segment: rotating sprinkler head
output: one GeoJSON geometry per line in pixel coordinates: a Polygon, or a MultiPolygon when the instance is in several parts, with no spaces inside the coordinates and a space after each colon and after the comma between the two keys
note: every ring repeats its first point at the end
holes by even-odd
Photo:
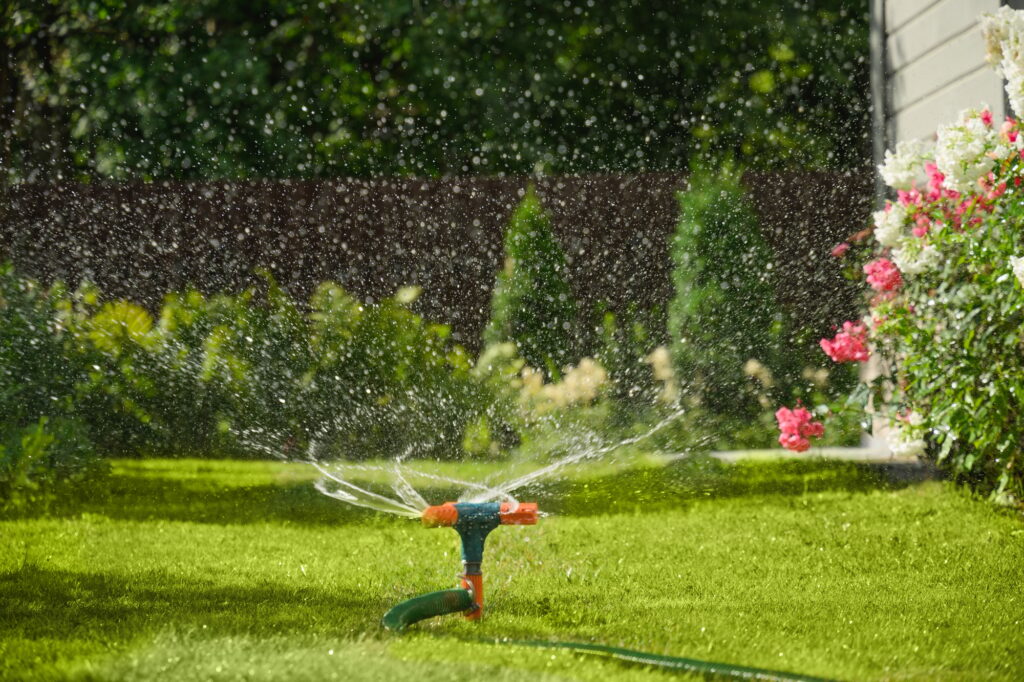
{"type": "Polygon", "coordinates": [[[481,568],[485,540],[488,534],[499,525],[532,525],[537,523],[538,514],[537,503],[465,503],[448,502],[426,508],[422,514],[422,523],[428,527],[453,527],[459,534],[462,541],[463,572],[461,576],[461,587],[470,593],[475,607],[466,612],[466,617],[474,621],[483,615],[483,584],[481,568]]]}

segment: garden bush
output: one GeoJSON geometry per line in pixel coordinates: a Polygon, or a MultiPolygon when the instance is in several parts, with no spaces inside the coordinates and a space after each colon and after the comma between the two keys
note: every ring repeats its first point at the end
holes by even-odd
{"type": "Polygon", "coordinates": [[[487,387],[475,378],[470,357],[462,347],[452,342],[448,326],[428,323],[408,309],[420,292],[416,287],[401,288],[395,296],[372,305],[360,304],[334,283],[320,285],[310,304],[310,339],[313,362],[305,381],[305,401],[315,429],[310,435],[335,448],[348,459],[397,455],[408,457],[454,457],[462,454],[462,442],[467,426],[476,422],[492,403],[487,387]]]}
{"type": "MultiPolygon", "coordinates": [[[[820,355],[813,328],[797,302],[783,300],[774,265],[775,253],[765,238],[757,214],[740,183],[740,173],[728,166],[713,172],[699,168],[692,175],[689,188],[679,196],[681,214],[672,246],[674,295],[668,306],[668,325],[672,359],[687,404],[702,411],[699,417],[708,433],[716,434],[717,447],[765,447],[773,440],[773,406],[784,401],[834,402],[855,384],[849,368],[825,369],[826,359],[820,355]]],[[[856,439],[856,420],[849,420],[830,434],[830,442],[846,444],[856,439]]]]}
{"type": "Polygon", "coordinates": [[[485,345],[514,342],[519,354],[530,367],[541,370],[550,378],[557,378],[565,365],[576,360],[577,339],[579,334],[577,306],[567,282],[565,256],[552,231],[550,220],[531,186],[513,214],[504,238],[505,260],[503,270],[498,274],[492,296],[490,321],[484,333],[485,345]]]}
{"type": "Polygon", "coordinates": [[[651,356],[664,342],[665,330],[664,307],[644,311],[633,305],[618,313],[599,309],[599,345],[594,358],[608,371],[609,380],[605,394],[610,404],[609,418],[612,426],[627,426],[636,421],[644,421],[658,404],[672,404],[671,396],[663,393],[664,385],[658,380],[651,356]]]}
{"type": "Polygon", "coordinates": [[[99,470],[89,429],[75,412],[77,387],[85,372],[83,358],[76,353],[59,311],[60,287],[47,292],[34,281],[18,277],[10,265],[0,263],[0,504],[44,496],[59,484],[99,470]]]}
{"type": "Polygon", "coordinates": [[[679,196],[681,214],[672,247],[674,296],[670,304],[668,320],[673,360],[679,376],[686,379],[685,392],[713,412],[744,419],[754,416],[760,409],[753,400],[743,368],[751,358],[770,366],[770,354],[777,342],[778,331],[771,264],[774,256],[760,232],[759,222],[740,185],[738,175],[727,171],[716,174],[697,171],[690,180],[690,188],[679,196]]]}
{"type": "Polygon", "coordinates": [[[0,446],[0,486],[26,485],[44,474],[60,477],[74,472],[74,462],[86,462],[93,440],[104,455],[278,457],[339,456],[351,459],[399,456],[455,457],[461,454],[464,432],[486,412],[498,418],[490,386],[476,375],[466,351],[452,342],[447,327],[427,323],[409,309],[418,292],[410,287],[376,304],[362,304],[334,283],[323,283],[307,305],[299,305],[266,273],[264,284],[234,295],[206,296],[196,291],[168,294],[156,318],[143,308],[125,300],[103,301],[100,292],[87,284],[68,295],[58,286],[51,295],[5,266],[0,273],[0,312],[3,316],[0,446]]]}
{"type": "MultiPolygon", "coordinates": [[[[837,362],[865,362],[870,351],[881,357],[882,373],[855,393],[854,403],[864,405],[870,397],[873,413],[887,419],[891,446],[896,454],[929,456],[955,477],[1007,504],[1024,499],[1024,412],[1024,138],[1024,130],[1017,118],[999,122],[986,107],[965,110],[954,123],[940,127],[933,147],[904,142],[888,154],[879,172],[896,196],[874,215],[873,240],[862,272],[867,286],[867,313],[863,320],[847,321],[835,338],[821,340],[822,349],[837,362]]],[[[990,61],[1008,78],[1007,95],[1018,117],[1024,108],[1024,13],[1004,8],[983,20],[990,61]]]]}
{"type": "Polygon", "coordinates": [[[161,317],[164,345],[184,354],[197,353],[193,361],[174,365],[185,376],[177,385],[197,381],[204,405],[185,402],[183,408],[153,413],[167,427],[190,415],[207,421],[202,430],[213,437],[228,434],[230,450],[253,456],[317,457],[338,456],[350,459],[397,456],[458,456],[463,431],[484,399],[470,372],[470,363],[462,348],[450,342],[446,326],[428,324],[407,308],[415,299],[415,289],[402,289],[397,296],[372,305],[359,302],[333,282],[320,285],[306,308],[300,306],[268,274],[261,290],[250,289],[237,296],[203,297],[195,292],[168,298],[161,317]]]}

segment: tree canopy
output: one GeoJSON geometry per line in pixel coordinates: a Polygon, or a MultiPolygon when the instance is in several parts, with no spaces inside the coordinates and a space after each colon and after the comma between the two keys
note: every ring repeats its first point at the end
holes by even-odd
{"type": "Polygon", "coordinates": [[[766,0],[762,2],[633,0],[447,0],[191,0],[8,0],[0,29],[0,163],[9,179],[329,177],[336,176],[477,174],[662,170],[682,168],[693,155],[737,158],[752,167],[849,167],[864,164],[868,150],[867,0],[766,0]]]}

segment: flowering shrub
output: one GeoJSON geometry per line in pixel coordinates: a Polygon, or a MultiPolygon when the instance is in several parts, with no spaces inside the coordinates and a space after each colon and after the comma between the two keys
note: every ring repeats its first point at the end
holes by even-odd
{"type": "MultiPolygon", "coordinates": [[[[901,143],[887,154],[879,171],[896,196],[874,215],[872,260],[862,268],[872,292],[864,322],[846,322],[834,339],[823,339],[820,346],[835,362],[864,362],[868,345],[881,357],[882,375],[862,387],[853,398],[863,406],[871,398],[873,411],[888,418],[893,453],[905,455],[927,454],[949,469],[956,477],[1008,504],[1024,498],[1024,403],[1024,132],[1018,118],[996,121],[988,107],[965,110],[954,123],[939,128],[933,149],[917,143],[901,143]]],[[[1015,116],[1024,114],[1024,13],[1005,8],[983,20],[989,60],[1008,80],[1007,91],[1015,116]]],[[[780,409],[781,444],[794,449],[803,447],[797,418],[780,409]]]]}

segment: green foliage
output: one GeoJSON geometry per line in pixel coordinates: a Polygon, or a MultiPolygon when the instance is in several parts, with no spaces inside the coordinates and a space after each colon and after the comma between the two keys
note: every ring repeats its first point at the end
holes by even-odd
{"type": "Polygon", "coordinates": [[[461,347],[451,342],[448,327],[427,323],[408,309],[419,293],[414,288],[401,289],[395,297],[373,305],[358,304],[336,284],[321,284],[311,302],[311,349],[314,361],[307,375],[306,398],[316,431],[312,433],[324,447],[337,448],[345,457],[357,459],[391,454],[416,457],[453,457],[461,454],[464,429],[478,419],[489,401],[487,391],[472,375],[470,358],[461,347]]]}
{"type": "MultiPolygon", "coordinates": [[[[699,170],[691,177],[690,189],[679,196],[681,214],[672,247],[674,296],[668,307],[668,324],[673,362],[687,403],[706,409],[706,430],[718,436],[718,447],[763,447],[774,443],[777,433],[772,413],[781,405],[801,400],[810,405],[835,402],[855,380],[848,368],[823,369],[825,359],[818,346],[819,331],[794,302],[783,302],[776,276],[775,253],[764,237],[759,219],[740,184],[740,174],[729,168],[715,173],[699,170]]],[[[838,442],[857,440],[854,430],[845,422],[837,431],[838,442]]]]}
{"type": "Polygon", "coordinates": [[[868,29],[866,0],[655,3],[480,0],[472,3],[258,0],[98,0],[10,0],[0,18],[0,131],[0,166],[19,179],[296,177],[667,170],[693,155],[732,156],[759,167],[862,166],[868,157],[868,29]]]}
{"type": "Polygon", "coordinates": [[[1024,384],[1024,286],[1015,276],[1010,259],[1024,252],[1024,205],[1020,188],[1010,186],[993,213],[975,209],[964,216],[964,222],[981,219],[968,230],[933,230],[928,237],[943,257],[937,268],[905,278],[900,298],[876,304],[872,313],[880,322],[876,339],[891,371],[874,382],[875,406],[887,405],[886,412],[904,437],[932,440],[932,454],[960,480],[1002,501],[1024,500],[1024,417],[1021,406],[1024,384]],[[913,411],[921,420],[913,425],[899,418],[904,411],[913,411]]]}
{"type": "Polygon", "coordinates": [[[216,420],[225,403],[230,386],[203,381],[203,364],[206,359],[206,333],[217,325],[210,310],[199,311],[202,296],[169,296],[157,323],[146,309],[126,301],[102,302],[100,292],[86,285],[60,302],[63,320],[75,340],[77,354],[87,360],[88,371],[79,385],[75,409],[93,428],[97,442],[105,453],[135,456],[142,454],[178,454],[190,452],[230,452],[230,440],[217,437],[216,420]],[[187,318],[185,299],[192,305],[187,318]]]}
{"type": "Polygon", "coordinates": [[[94,466],[94,451],[89,431],[74,412],[77,385],[83,373],[83,358],[76,354],[60,318],[55,294],[41,289],[37,283],[17,276],[10,265],[0,264],[0,503],[16,503],[38,496],[46,496],[59,484],[85,476],[94,466]]]}
{"type": "MultiPolygon", "coordinates": [[[[194,443],[199,452],[227,438],[230,450],[254,456],[304,457],[312,445],[318,457],[340,455],[351,460],[392,455],[449,457],[459,454],[463,428],[485,401],[471,377],[465,351],[449,342],[447,327],[428,324],[407,308],[415,297],[403,290],[396,298],[369,305],[355,300],[335,283],[321,284],[304,312],[268,274],[264,291],[249,290],[236,297],[222,296],[207,300],[195,293],[169,298],[162,315],[163,347],[195,358],[172,366],[172,372],[184,374],[179,390],[192,381],[205,400],[178,408],[156,389],[151,395],[162,407],[150,413],[167,430],[185,418],[203,422],[206,439],[194,443]]],[[[181,451],[180,440],[170,442],[181,451]]]]}
{"type": "Polygon", "coordinates": [[[503,270],[498,274],[492,297],[490,322],[483,335],[486,345],[514,341],[519,353],[529,366],[543,371],[550,377],[558,377],[565,365],[576,360],[577,307],[567,282],[565,256],[552,231],[550,220],[531,187],[513,214],[505,236],[505,262],[503,270]]]}

